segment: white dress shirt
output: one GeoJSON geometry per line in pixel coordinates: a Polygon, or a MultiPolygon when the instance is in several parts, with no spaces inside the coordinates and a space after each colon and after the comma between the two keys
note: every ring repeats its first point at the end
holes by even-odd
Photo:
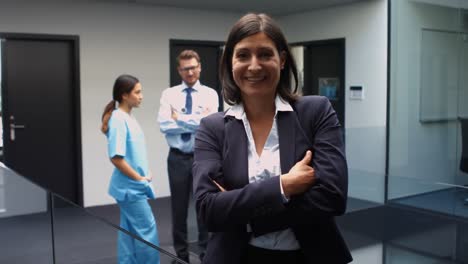
{"type": "Polygon", "coordinates": [[[183,81],[181,85],[168,88],[163,91],[160,101],[160,108],[158,114],[158,121],[160,125],[160,131],[165,134],[169,147],[177,149],[185,153],[193,153],[194,143],[194,134],[199,126],[201,118],[218,111],[218,95],[216,91],[209,87],[202,85],[201,85],[199,81],[192,87],[194,89],[191,94],[192,98],[192,114],[186,114],[185,106],[186,96],[186,91],[183,90],[188,87],[183,81]],[[180,135],[185,133],[191,133],[191,139],[185,142],[180,135]],[[177,111],[177,122],[172,117],[172,110],[177,111]]]}
{"type": "MultiPolygon", "coordinates": [[[[277,113],[280,111],[293,111],[291,105],[277,96],[275,100],[276,110],[272,127],[263,149],[261,156],[258,156],[251,128],[242,104],[235,105],[226,112],[226,115],[234,116],[235,118],[243,121],[244,126],[248,139],[248,172],[249,182],[253,182],[262,181],[271,177],[278,177],[281,173],[279,141],[277,126],[277,113]]],[[[270,233],[257,237],[252,237],[249,242],[251,245],[262,248],[274,250],[298,250],[300,246],[291,228],[289,228],[287,229],[270,233]]],[[[283,195],[283,193],[278,193],[278,195],[283,195]]],[[[280,185],[282,192],[281,180],[280,185]]]]}

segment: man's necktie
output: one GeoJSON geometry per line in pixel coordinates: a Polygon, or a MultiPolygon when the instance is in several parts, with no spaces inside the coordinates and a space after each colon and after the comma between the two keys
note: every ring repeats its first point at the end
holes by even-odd
{"type": "MultiPolygon", "coordinates": [[[[194,89],[190,87],[184,89],[184,90],[186,93],[185,110],[185,114],[191,114],[192,112],[192,98],[191,93],[192,93],[194,89]]],[[[189,141],[191,137],[191,133],[185,133],[181,134],[182,141],[189,141]]]]}

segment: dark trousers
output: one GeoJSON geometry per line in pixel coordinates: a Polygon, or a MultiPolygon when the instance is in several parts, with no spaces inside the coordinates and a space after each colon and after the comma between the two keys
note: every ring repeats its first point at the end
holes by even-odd
{"type": "MultiPolygon", "coordinates": [[[[171,193],[172,215],[172,231],[174,247],[178,257],[187,261],[189,258],[188,252],[187,231],[187,221],[189,202],[192,197],[193,179],[192,172],[193,154],[185,154],[176,149],[171,148],[168,157],[168,167],[169,181],[171,193]]],[[[208,238],[208,234],[207,230],[197,216],[198,231],[198,245],[202,251],[200,257],[202,258],[206,249],[208,238]]]]}

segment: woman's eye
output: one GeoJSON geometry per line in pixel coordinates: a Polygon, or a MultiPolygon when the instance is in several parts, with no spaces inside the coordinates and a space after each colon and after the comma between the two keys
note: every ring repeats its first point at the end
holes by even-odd
{"type": "Polygon", "coordinates": [[[237,59],[244,59],[248,58],[248,54],[246,53],[237,53],[236,56],[237,59]]]}
{"type": "Polygon", "coordinates": [[[265,53],[260,53],[259,56],[259,58],[264,59],[269,59],[272,55],[272,54],[268,52],[263,52],[265,53]]]}

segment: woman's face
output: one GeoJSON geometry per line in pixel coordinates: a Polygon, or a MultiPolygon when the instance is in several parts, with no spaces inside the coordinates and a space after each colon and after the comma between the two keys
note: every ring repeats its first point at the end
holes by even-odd
{"type": "Polygon", "coordinates": [[[142,91],[142,87],[140,83],[136,83],[134,87],[131,92],[127,94],[123,94],[122,98],[125,103],[129,105],[128,106],[132,108],[135,107],[139,107],[142,101],[143,97],[142,91]]]}
{"type": "Polygon", "coordinates": [[[243,39],[235,45],[232,60],[232,66],[233,78],[235,82],[240,89],[242,98],[254,96],[263,96],[274,97],[276,93],[276,89],[280,79],[280,70],[284,67],[285,59],[285,52],[279,54],[273,41],[264,33],[261,32],[243,39]]]}

